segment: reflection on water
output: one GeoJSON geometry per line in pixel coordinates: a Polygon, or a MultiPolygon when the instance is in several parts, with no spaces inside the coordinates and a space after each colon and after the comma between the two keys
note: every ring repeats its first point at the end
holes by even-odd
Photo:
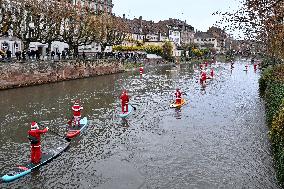
{"type": "MultiPolygon", "coordinates": [[[[70,148],[55,160],[31,174],[11,183],[1,183],[0,188],[132,188],[277,188],[265,121],[263,101],[258,97],[258,73],[254,73],[251,66],[248,72],[243,71],[246,62],[237,62],[232,70],[230,64],[219,63],[211,65],[216,73],[215,78],[207,82],[206,87],[200,86],[199,80],[200,72],[197,65],[181,65],[179,69],[172,66],[151,67],[145,68],[145,74],[141,78],[138,71],[120,74],[59,83],[5,91],[0,92],[1,106],[6,108],[0,112],[1,122],[0,129],[0,139],[1,145],[0,162],[1,174],[5,173],[15,166],[27,161],[29,157],[29,145],[26,137],[30,122],[35,120],[61,134],[66,133],[66,126],[71,114],[70,108],[74,99],[80,99],[84,108],[83,115],[88,116],[90,123],[82,135],[72,141],[70,148]],[[120,109],[119,97],[123,88],[128,89],[131,97],[131,102],[137,109],[125,120],[120,119],[117,115],[120,109]],[[185,97],[189,102],[180,109],[173,109],[169,107],[174,92],[177,87],[188,94],[185,97]]],[[[43,150],[51,149],[63,139],[48,132],[43,138],[43,150]]]]}

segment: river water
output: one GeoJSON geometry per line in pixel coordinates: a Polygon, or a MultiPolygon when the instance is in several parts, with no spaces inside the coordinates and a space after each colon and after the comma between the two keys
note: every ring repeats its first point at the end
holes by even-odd
{"type": "MultiPolygon", "coordinates": [[[[218,63],[213,65],[216,73],[214,80],[208,82],[206,87],[201,87],[197,80],[199,73],[194,69],[194,65],[186,64],[176,68],[171,66],[149,67],[145,69],[145,74],[141,79],[137,71],[113,75],[10,90],[0,91],[1,107],[0,116],[1,120],[0,131],[0,139],[1,147],[0,162],[1,176],[8,172],[11,168],[29,161],[29,146],[27,135],[31,121],[35,120],[55,131],[64,134],[66,130],[66,123],[71,115],[70,108],[74,99],[80,99],[84,107],[83,113],[90,120],[90,124],[82,135],[72,141],[68,150],[51,162],[30,174],[10,183],[0,183],[0,188],[101,188],[130,189],[175,188],[179,189],[196,188],[278,188],[267,132],[263,102],[258,93],[258,83],[259,73],[254,73],[251,65],[248,72],[243,71],[246,61],[237,61],[233,70],[229,64],[218,63]],[[138,109],[126,120],[121,120],[117,115],[120,109],[119,96],[123,88],[127,88],[131,96],[131,103],[138,109]],[[176,87],[187,93],[185,97],[189,102],[179,110],[170,109],[169,105],[176,87]]],[[[65,142],[59,137],[49,133],[42,137],[43,152],[65,142]]]]}

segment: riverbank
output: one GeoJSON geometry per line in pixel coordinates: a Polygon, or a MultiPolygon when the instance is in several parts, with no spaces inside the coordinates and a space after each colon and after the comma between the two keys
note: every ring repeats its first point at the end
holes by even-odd
{"type": "Polygon", "coordinates": [[[0,65],[0,90],[31,86],[70,80],[80,79],[85,78],[119,73],[127,71],[135,70],[141,66],[154,66],[164,64],[168,64],[168,62],[162,59],[145,59],[134,61],[121,60],[113,59],[99,59],[95,60],[72,60],[50,61],[26,62],[4,63],[0,65]]]}
{"type": "Polygon", "coordinates": [[[266,116],[267,124],[269,125],[270,129],[269,133],[272,144],[272,148],[274,156],[275,164],[277,172],[277,177],[283,188],[284,184],[284,65],[278,65],[266,68],[262,73],[262,75],[259,81],[260,88],[260,92],[263,97],[265,101],[266,111],[266,116]]]}
{"type": "Polygon", "coordinates": [[[29,86],[58,82],[62,81],[78,79],[97,76],[117,73],[124,72],[124,68],[122,62],[117,60],[92,60],[88,61],[84,60],[70,60],[66,61],[46,61],[23,63],[18,63],[0,64],[0,89],[8,89],[29,86]]]}

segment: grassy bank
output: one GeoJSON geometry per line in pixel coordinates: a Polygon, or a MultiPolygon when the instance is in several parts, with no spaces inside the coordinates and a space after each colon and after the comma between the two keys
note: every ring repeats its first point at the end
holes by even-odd
{"type": "Polygon", "coordinates": [[[277,173],[277,177],[281,185],[284,186],[284,65],[274,65],[276,66],[269,67],[262,71],[262,75],[259,81],[260,92],[263,97],[265,101],[266,111],[266,117],[267,123],[270,128],[269,135],[272,143],[272,147],[275,163],[277,173]]]}

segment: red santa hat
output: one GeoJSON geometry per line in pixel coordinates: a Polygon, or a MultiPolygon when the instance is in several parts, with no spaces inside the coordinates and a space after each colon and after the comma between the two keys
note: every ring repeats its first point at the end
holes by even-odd
{"type": "Polygon", "coordinates": [[[39,128],[37,123],[33,121],[31,124],[31,129],[38,129],[39,128]]]}

